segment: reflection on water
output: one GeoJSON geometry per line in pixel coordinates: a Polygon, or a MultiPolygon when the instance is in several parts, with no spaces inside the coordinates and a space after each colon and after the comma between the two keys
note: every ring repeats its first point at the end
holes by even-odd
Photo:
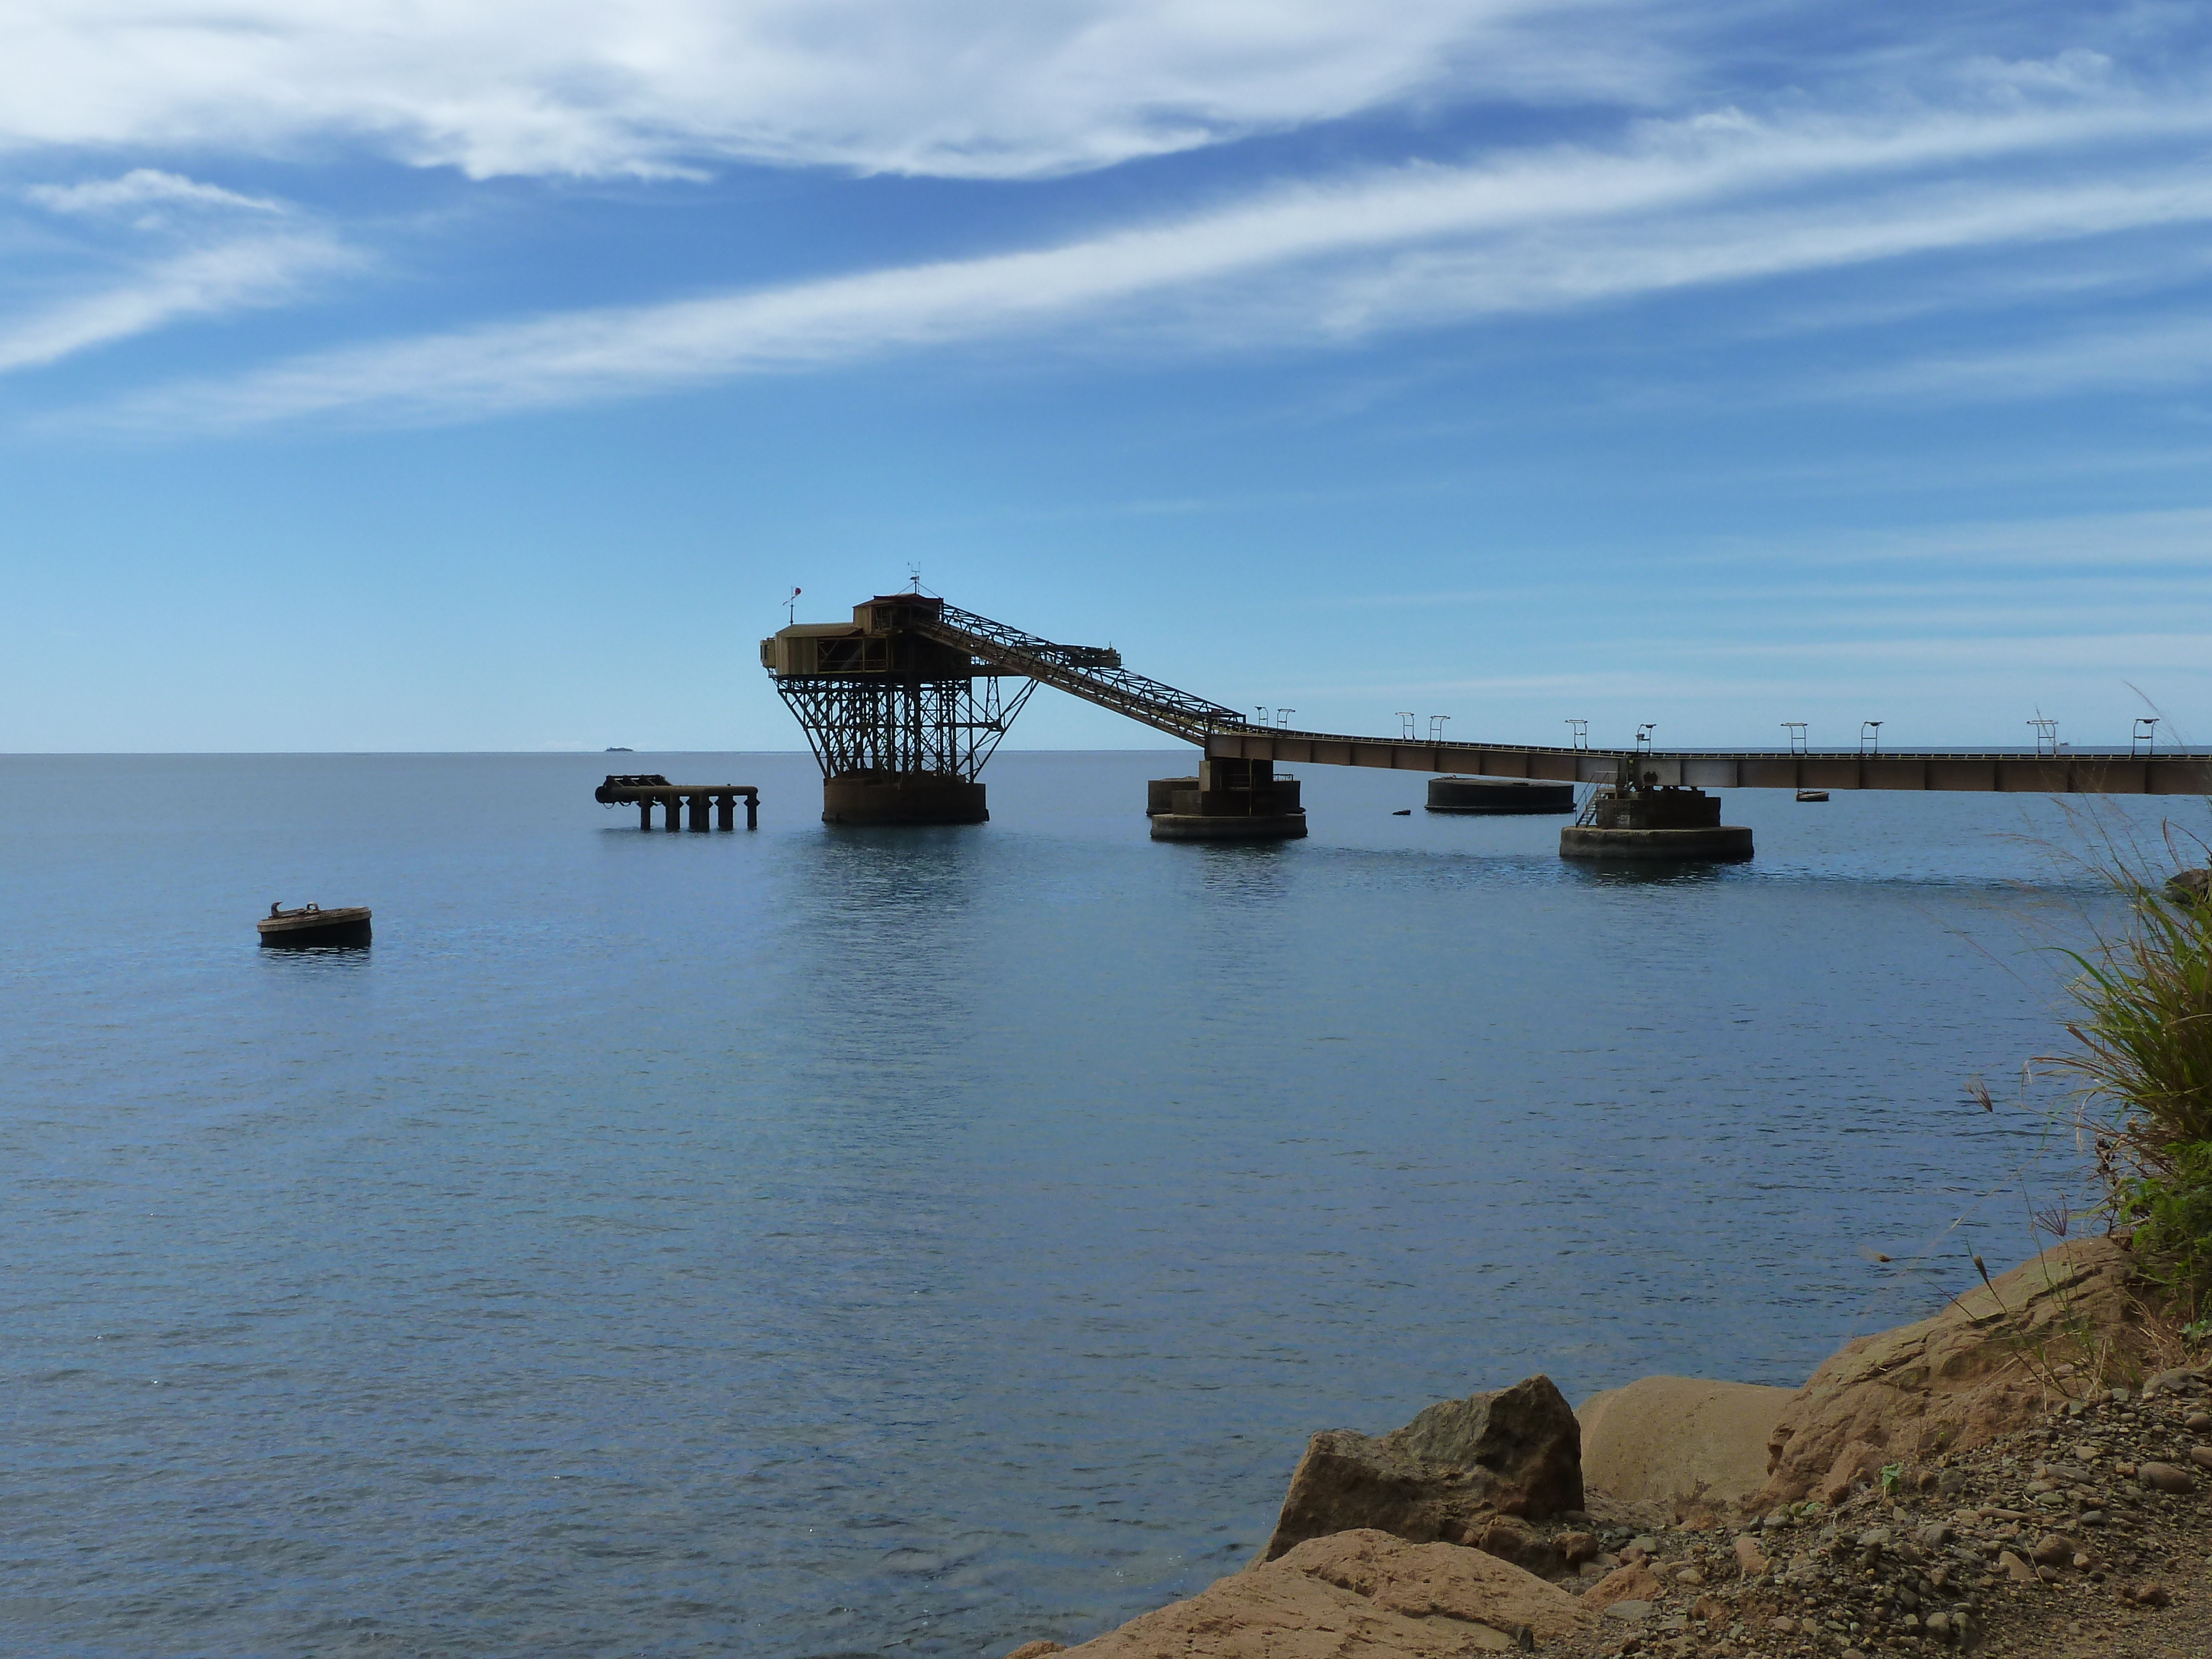
{"type": "Polygon", "coordinates": [[[1237,1565],[1257,1542],[1304,1437],[1321,1426],[1390,1427],[1431,1399],[1547,1370],[1574,1397],[1650,1370],[1796,1381],[1844,1334],[1918,1314],[1941,1297],[1948,1253],[2017,1249],[2014,1126],[1961,1108],[1959,1085],[2050,1046],[2049,967],[2031,951],[2097,901],[2085,881],[2054,896],[2017,830],[2041,804],[1970,797],[1841,797],[1820,812],[1731,795],[1761,848],[1747,866],[1592,869],[1556,857],[1557,821],[1425,816],[1417,775],[1310,775],[1306,842],[1157,846],[1146,838],[1145,779],[1188,769],[1173,756],[1001,756],[987,826],[827,830],[804,757],[624,757],[639,769],[743,778],[764,790],[759,833],[641,833],[592,805],[602,757],[350,757],[1,760],[0,1172],[10,1226],[10,1624],[34,1651],[514,1655],[996,1653],[1036,1635],[1076,1640],[1237,1565]],[[357,893],[378,912],[373,951],[261,951],[251,927],[271,890],[357,893]],[[234,813],[242,795],[290,799],[313,835],[234,813]]]}

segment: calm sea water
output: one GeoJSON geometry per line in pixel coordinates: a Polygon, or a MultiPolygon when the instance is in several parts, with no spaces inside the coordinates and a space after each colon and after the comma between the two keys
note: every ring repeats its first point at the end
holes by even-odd
{"type": "Polygon", "coordinates": [[[992,1655],[1038,1635],[1076,1641],[1237,1565],[1261,1538],[1301,1443],[1320,1427],[1390,1428],[1429,1401],[1547,1370],[1573,1397],[1653,1370],[1795,1383],[1844,1335],[1925,1311],[1965,1252],[2025,1253],[2021,1171],[2039,1192],[2066,1172],[2026,1127],[1965,1106],[1964,1079],[2003,1077],[2055,1042],[2047,943],[2099,901],[2016,837],[2062,827],[2046,803],[1981,796],[1728,797],[1761,841],[1754,864],[1654,878],[1597,874],[1556,859],[1557,819],[1396,818],[1423,779],[1309,769],[1313,837],[1285,847],[1156,847],[1145,838],[1143,779],[1186,768],[1172,755],[1005,755],[988,773],[994,822],[959,830],[829,830],[804,757],[635,755],[623,767],[763,788],[758,834],[649,836],[588,800],[609,757],[70,757],[0,759],[0,1193],[5,1204],[3,1648],[50,1656],[992,1655]],[[375,906],[374,947],[330,956],[261,952],[251,925],[273,899],[375,906]]]}

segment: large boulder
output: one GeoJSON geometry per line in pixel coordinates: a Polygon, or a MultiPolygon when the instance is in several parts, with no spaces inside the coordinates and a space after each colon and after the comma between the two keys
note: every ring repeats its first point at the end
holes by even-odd
{"type": "Polygon", "coordinates": [[[1411,1542],[1474,1543],[1487,1522],[1499,1515],[1541,1520],[1583,1504],[1580,1427],[1564,1398],[1548,1377],[1538,1376],[1508,1389],[1431,1405],[1403,1427],[1379,1438],[1342,1429],[1314,1435],[1294,1472],[1274,1531],[1257,1560],[1273,1562],[1304,1540],[1358,1528],[1376,1528],[1411,1542]]]}
{"type": "Polygon", "coordinates": [[[1785,1388],[1654,1375],[1592,1396],[1580,1407],[1583,1477],[1589,1489],[1627,1504],[1734,1503],[1762,1487],[1767,1477],[1768,1444],[1783,1410],[1798,1391],[1785,1388]]]}
{"type": "Polygon", "coordinates": [[[1877,1478],[1881,1468],[1978,1446],[2037,1419],[2056,1389],[2080,1389],[2100,1363],[2140,1346],[2138,1316],[2129,1287],[2135,1265],[2125,1246],[2112,1237],[2088,1237],[2063,1243],[1986,1285],[1978,1283],[1932,1318],[1856,1340],[1830,1358],[1780,1413],[1770,1437],[1768,1479],[1753,1501],[1760,1507],[1815,1496],[1833,1503],[1858,1482],[1877,1478]]]}
{"type": "Polygon", "coordinates": [[[1278,1560],[1220,1580],[1198,1595],[1144,1615],[1067,1651],[1068,1659],[1448,1659],[1550,1644],[1589,1631],[1598,1623],[1598,1613],[1557,1587],[1482,1552],[1443,1543],[1410,1544],[1381,1531],[1360,1529],[1303,1542],[1278,1560]]]}

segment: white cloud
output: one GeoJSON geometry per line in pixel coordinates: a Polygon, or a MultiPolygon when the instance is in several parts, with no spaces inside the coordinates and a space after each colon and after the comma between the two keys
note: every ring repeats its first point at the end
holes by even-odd
{"type": "Polygon", "coordinates": [[[25,198],[52,211],[67,214],[96,214],[160,207],[184,207],[280,214],[288,210],[283,204],[271,199],[240,194],[178,174],[151,168],[136,168],[117,178],[70,185],[39,185],[26,188],[25,198]]]}
{"type": "Polygon", "coordinates": [[[2160,315],[1964,354],[1929,356],[1827,383],[1823,389],[1856,396],[1970,401],[2064,397],[2097,389],[2201,386],[2212,373],[2212,323],[2198,316],[2160,315]]]}
{"type": "Polygon", "coordinates": [[[349,264],[354,256],[329,239],[312,235],[241,239],[194,251],[154,264],[117,284],[0,322],[0,374],[44,366],[81,351],[143,333],[187,317],[205,316],[282,302],[295,295],[306,277],[349,264]]]}
{"type": "Polygon", "coordinates": [[[991,339],[1080,320],[1199,331],[1212,344],[1323,339],[1453,318],[1557,308],[1683,287],[1834,268],[1914,253],[2010,245],[2212,219],[2212,180],[2188,159],[2148,157],[2129,148],[2147,137],[2196,136],[2212,125],[2212,103],[2191,99],[1969,118],[1942,112],[1908,121],[1685,124],[1648,128],[1632,148],[1608,153],[1556,149],[1464,167],[1416,167],[1280,191],[1174,222],[1116,231],[1057,247],[896,269],[648,306],[580,312],[305,357],[220,386],[178,389],[141,405],[146,419],[241,422],[340,410],[401,418],[443,418],[624,395],[741,374],[837,363],[946,342],[991,339]],[[2053,178],[2033,163],[2055,147],[2109,151],[2101,176],[2053,178]]]}
{"type": "Polygon", "coordinates": [[[235,0],[215,9],[188,0],[0,0],[0,149],[42,146],[175,146],[276,151],[326,138],[363,141],[410,162],[454,165],[471,173],[678,173],[719,157],[835,165],[868,170],[1006,178],[1063,173],[1331,118],[1423,94],[1503,92],[1520,100],[1615,95],[1650,88],[1669,60],[1650,27],[1631,26],[1645,0],[629,0],[618,7],[594,0],[235,0]]]}

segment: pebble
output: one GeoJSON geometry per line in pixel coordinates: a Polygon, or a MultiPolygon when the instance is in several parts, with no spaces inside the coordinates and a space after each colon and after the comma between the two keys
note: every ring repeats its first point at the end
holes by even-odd
{"type": "Polygon", "coordinates": [[[2055,1534],[2045,1535],[2030,1552],[2030,1559],[2039,1565],[2054,1566],[2069,1560],[2077,1553],[2070,1541],[2055,1534]]]}
{"type": "Polygon", "coordinates": [[[2139,1466],[2139,1478],[2146,1484],[2160,1492],[2179,1495],[2194,1492],[2197,1482],[2188,1471],[2172,1464],[2161,1462],[2146,1462],[2139,1466]]]}

